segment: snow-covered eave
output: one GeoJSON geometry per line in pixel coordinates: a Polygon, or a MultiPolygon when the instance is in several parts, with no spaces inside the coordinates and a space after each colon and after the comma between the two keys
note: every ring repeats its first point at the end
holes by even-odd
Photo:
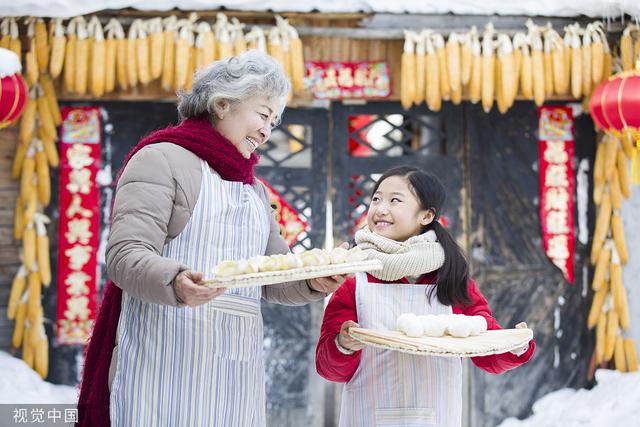
{"type": "Polygon", "coordinates": [[[636,17],[640,17],[640,1],[636,0],[451,0],[308,0],[229,0],[225,1],[205,0],[106,0],[79,1],[75,0],[0,0],[0,16],[22,16],[67,17],[82,15],[109,9],[133,8],[143,11],[166,11],[174,9],[189,11],[226,9],[233,10],[262,12],[271,11],[278,13],[293,12],[357,13],[430,14],[483,15],[506,15],[570,17],[583,15],[595,18],[617,18],[625,14],[636,17]]]}

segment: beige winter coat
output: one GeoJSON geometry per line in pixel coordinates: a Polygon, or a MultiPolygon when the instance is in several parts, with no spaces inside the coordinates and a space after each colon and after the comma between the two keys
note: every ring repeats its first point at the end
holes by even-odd
{"type": "MultiPolygon", "coordinates": [[[[178,273],[191,267],[161,255],[164,244],[176,237],[183,230],[192,214],[199,195],[202,174],[199,157],[174,143],[158,143],[144,147],[131,158],[118,182],[112,217],[112,224],[106,248],[107,275],[122,289],[131,295],[144,301],[159,304],[178,306],[172,283],[178,273]]],[[[300,305],[321,299],[327,295],[310,289],[306,281],[299,281],[262,287],[262,297],[270,302],[288,305],[300,305]]],[[[287,253],[289,249],[286,241],[280,236],[278,224],[275,220],[265,186],[257,181],[254,187],[270,216],[270,232],[265,254],[287,253]]]]}

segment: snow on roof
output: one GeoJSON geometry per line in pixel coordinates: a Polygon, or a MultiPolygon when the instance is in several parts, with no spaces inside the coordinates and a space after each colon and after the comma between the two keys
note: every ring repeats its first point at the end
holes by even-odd
{"type": "Polygon", "coordinates": [[[118,9],[130,7],[146,11],[164,11],[176,8],[183,10],[216,10],[222,7],[232,10],[288,12],[335,12],[339,13],[358,12],[442,14],[451,13],[462,15],[510,15],[571,17],[581,15],[587,15],[595,18],[608,17],[616,18],[625,13],[636,17],[640,16],[640,1],[634,0],[478,0],[335,0],[203,0],[94,0],[90,1],[72,0],[0,0],[0,16],[24,16],[67,17],[81,15],[107,9],[118,9]]]}

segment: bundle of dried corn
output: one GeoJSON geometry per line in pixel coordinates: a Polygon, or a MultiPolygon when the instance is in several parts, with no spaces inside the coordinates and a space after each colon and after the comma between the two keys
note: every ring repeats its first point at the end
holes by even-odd
{"type": "Polygon", "coordinates": [[[175,59],[174,82],[173,90],[179,90],[184,88],[188,88],[188,79],[190,78],[191,62],[195,63],[192,50],[194,44],[193,25],[191,21],[187,20],[179,20],[177,24],[178,32],[178,37],[175,46],[175,59]]]}
{"type": "Polygon", "coordinates": [[[594,294],[587,322],[588,329],[596,328],[596,348],[594,354],[596,364],[603,364],[613,359],[615,368],[623,372],[637,370],[636,344],[629,338],[623,338],[623,332],[629,329],[629,311],[626,290],[622,281],[622,266],[629,260],[622,220],[620,213],[623,198],[628,198],[631,192],[627,158],[620,140],[613,135],[603,135],[598,144],[594,166],[594,201],[598,207],[597,216],[591,251],[591,262],[595,267],[592,287],[594,294]]]}
{"type": "Polygon", "coordinates": [[[50,221],[41,213],[51,200],[50,166],[58,166],[58,156],[55,144],[57,137],[56,125],[60,123],[59,112],[51,80],[47,74],[40,74],[40,81],[29,90],[27,105],[21,119],[19,139],[11,175],[20,181],[20,189],[16,204],[14,219],[14,238],[22,241],[22,265],[13,280],[9,297],[8,318],[16,320],[12,342],[15,349],[22,348],[22,357],[28,365],[37,371],[43,379],[47,376],[48,352],[48,343],[42,327],[43,313],[41,300],[42,286],[48,286],[51,281],[49,242],[44,224],[50,221]]]}

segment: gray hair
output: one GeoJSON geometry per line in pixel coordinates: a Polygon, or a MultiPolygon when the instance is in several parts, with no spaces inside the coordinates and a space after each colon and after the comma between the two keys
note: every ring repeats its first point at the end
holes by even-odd
{"type": "Polygon", "coordinates": [[[225,101],[231,107],[240,102],[257,95],[280,101],[281,109],[278,113],[279,118],[285,105],[291,86],[280,63],[270,56],[257,50],[250,50],[240,55],[224,60],[217,61],[197,72],[194,77],[191,92],[178,92],[178,112],[181,118],[192,118],[224,112],[220,110],[220,101],[225,101]]]}

